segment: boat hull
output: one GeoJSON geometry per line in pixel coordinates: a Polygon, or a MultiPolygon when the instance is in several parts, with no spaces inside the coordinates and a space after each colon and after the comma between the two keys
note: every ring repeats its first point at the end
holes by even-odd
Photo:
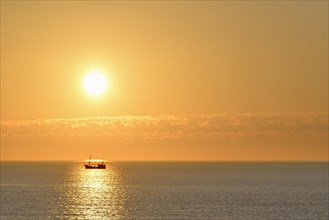
{"type": "Polygon", "coordinates": [[[106,169],[106,165],[105,164],[103,165],[104,164],[94,165],[88,165],[86,164],[84,165],[86,169],[106,169]]]}

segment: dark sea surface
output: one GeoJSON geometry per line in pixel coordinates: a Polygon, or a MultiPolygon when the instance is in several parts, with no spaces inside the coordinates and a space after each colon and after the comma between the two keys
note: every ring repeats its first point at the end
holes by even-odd
{"type": "Polygon", "coordinates": [[[113,162],[107,163],[107,170],[86,170],[82,163],[72,162],[1,162],[1,220],[10,219],[121,219],[325,219],[329,219],[328,176],[328,163],[266,162],[113,162]]]}

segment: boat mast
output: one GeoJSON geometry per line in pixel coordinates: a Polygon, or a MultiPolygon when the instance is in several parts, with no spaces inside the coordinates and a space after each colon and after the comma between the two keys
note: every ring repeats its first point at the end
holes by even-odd
{"type": "Polygon", "coordinates": [[[89,165],[91,165],[91,156],[90,154],[89,161],[89,165]]]}

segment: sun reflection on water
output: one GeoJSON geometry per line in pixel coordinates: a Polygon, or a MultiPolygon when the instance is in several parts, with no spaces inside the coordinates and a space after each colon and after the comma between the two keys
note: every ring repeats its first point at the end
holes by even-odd
{"type": "Polygon", "coordinates": [[[122,187],[120,187],[120,179],[118,173],[110,166],[106,169],[86,169],[80,166],[74,169],[70,182],[73,183],[66,195],[66,198],[68,206],[66,216],[76,219],[100,219],[119,218],[123,216],[125,199],[125,193],[122,187]]]}

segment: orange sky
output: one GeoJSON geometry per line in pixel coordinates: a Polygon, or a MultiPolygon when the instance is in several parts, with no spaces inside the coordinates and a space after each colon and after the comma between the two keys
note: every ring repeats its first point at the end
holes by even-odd
{"type": "Polygon", "coordinates": [[[328,160],[328,1],[279,1],[263,2],[259,1],[225,2],[169,2],[51,1],[1,1],[1,160],[78,160],[87,158],[91,154],[111,160],[328,160]],[[81,85],[84,76],[92,69],[102,70],[109,80],[110,86],[104,94],[98,97],[88,96],[81,85]]]}

